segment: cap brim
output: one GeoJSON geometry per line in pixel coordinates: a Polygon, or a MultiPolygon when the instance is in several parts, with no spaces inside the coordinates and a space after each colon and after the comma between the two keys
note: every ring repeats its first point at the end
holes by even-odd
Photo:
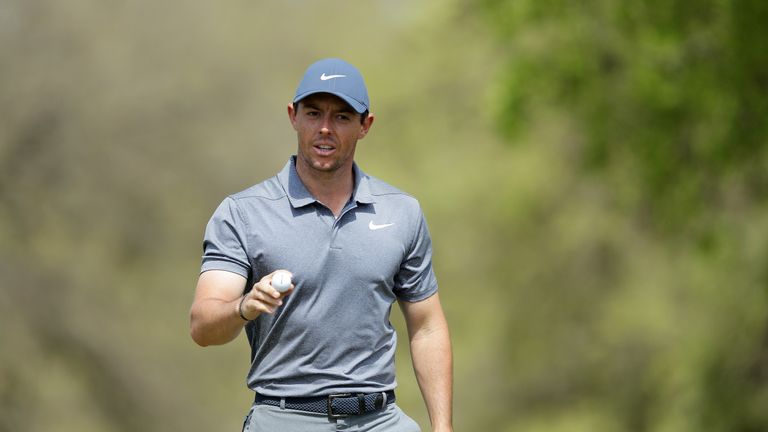
{"type": "Polygon", "coordinates": [[[339,97],[352,107],[357,113],[361,114],[368,110],[367,106],[353,98],[339,92],[330,91],[326,90],[317,90],[300,94],[295,96],[293,103],[299,102],[305,98],[314,94],[327,93],[339,97]]]}

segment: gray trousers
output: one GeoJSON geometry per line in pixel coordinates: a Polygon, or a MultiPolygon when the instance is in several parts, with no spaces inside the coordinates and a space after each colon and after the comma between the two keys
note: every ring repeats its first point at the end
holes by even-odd
{"type": "Polygon", "coordinates": [[[243,428],[243,432],[335,432],[339,431],[356,432],[421,432],[420,428],[416,422],[405,414],[395,403],[388,405],[385,409],[367,414],[338,419],[330,419],[324,414],[319,414],[287,409],[266,405],[253,405],[245,420],[243,428]]]}

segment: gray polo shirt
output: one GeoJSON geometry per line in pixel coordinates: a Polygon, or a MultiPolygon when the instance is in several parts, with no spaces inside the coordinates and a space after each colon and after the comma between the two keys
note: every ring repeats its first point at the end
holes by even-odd
{"type": "Polygon", "coordinates": [[[263,276],[277,269],[287,269],[293,273],[296,289],[273,315],[264,314],[246,325],[252,362],[247,380],[249,388],[268,396],[314,396],[342,392],[373,392],[394,389],[396,385],[394,365],[396,335],[388,317],[394,300],[416,302],[428,298],[438,290],[431,263],[431,242],[424,217],[416,199],[354,167],[355,183],[353,195],[338,219],[310,194],[298,176],[293,156],[278,175],[246,190],[227,197],[217,209],[208,224],[205,234],[202,270],[226,270],[247,278],[247,291],[263,276]]]}

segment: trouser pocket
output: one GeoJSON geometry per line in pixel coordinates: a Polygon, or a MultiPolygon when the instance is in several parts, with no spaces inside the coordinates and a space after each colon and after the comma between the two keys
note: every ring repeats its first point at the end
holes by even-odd
{"type": "Polygon", "coordinates": [[[250,431],[251,428],[250,421],[253,413],[254,407],[252,406],[245,417],[244,420],[242,428],[242,432],[246,432],[250,431]]]}

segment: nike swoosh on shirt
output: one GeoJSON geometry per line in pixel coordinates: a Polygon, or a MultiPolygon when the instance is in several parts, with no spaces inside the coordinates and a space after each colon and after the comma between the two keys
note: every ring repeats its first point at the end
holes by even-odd
{"type": "Polygon", "coordinates": [[[371,230],[377,230],[389,227],[394,225],[394,223],[382,224],[379,225],[374,223],[373,221],[370,221],[368,227],[371,230]]]}
{"type": "Polygon", "coordinates": [[[338,78],[346,77],[346,75],[325,75],[325,73],[323,73],[320,78],[320,79],[324,81],[327,80],[338,78]]]}

